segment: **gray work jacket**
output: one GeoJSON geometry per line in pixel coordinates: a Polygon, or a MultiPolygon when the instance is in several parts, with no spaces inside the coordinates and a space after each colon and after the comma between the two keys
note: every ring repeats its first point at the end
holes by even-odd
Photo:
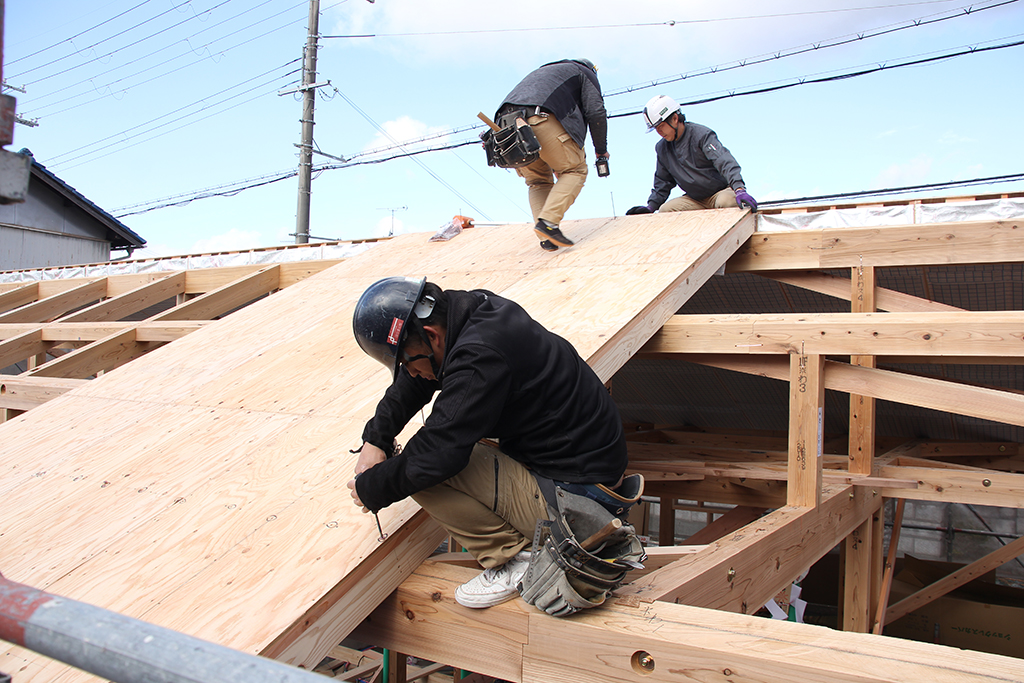
{"type": "Polygon", "coordinates": [[[703,125],[685,121],[683,135],[671,142],[662,139],[656,145],[657,164],[654,179],[654,188],[648,200],[648,206],[654,211],[667,200],[672,189],[677,186],[693,199],[703,200],[728,187],[735,189],[745,186],[739,164],[726,147],[720,143],[714,131],[703,125]]]}

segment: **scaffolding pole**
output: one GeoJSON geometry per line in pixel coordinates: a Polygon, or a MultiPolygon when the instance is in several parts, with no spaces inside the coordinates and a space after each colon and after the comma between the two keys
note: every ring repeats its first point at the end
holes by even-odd
{"type": "Polygon", "coordinates": [[[323,681],[323,677],[282,663],[215,644],[91,605],[48,593],[7,579],[0,574],[0,640],[7,641],[117,683],[315,683],[323,681]]]}

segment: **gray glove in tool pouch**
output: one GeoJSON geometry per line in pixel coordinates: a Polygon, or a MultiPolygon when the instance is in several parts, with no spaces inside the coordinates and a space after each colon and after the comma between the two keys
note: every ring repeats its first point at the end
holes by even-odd
{"type": "MultiPolygon", "coordinates": [[[[524,601],[555,616],[567,616],[602,604],[610,593],[621,584],[630,569],[641,568],[646,555],[632,525],[623,521],[624,515],[617,515],[593,498],[568,492],[559,486],[545,486],[541,485],[553,520],[543,520],[538,523],[534,538],[534,550],[529,567],[518,587],[524,601]]],[[[636,479],[629,478],[617,491],[629,488],[638,489],[629,498],[638,501],[643,485],[643,479],[635,474],[636,479]]]]}
{"type": "Polygon", "coordinates": [[[489,166],[497,166],[503,168],[516,168],[530,164],[538,159],[541,146],[530,126],[526,122],[527,113],[525,109],[518,109],[502,114],[498,119],[499,130],[488,130],[480,134],[483,143],[489,166]]]}

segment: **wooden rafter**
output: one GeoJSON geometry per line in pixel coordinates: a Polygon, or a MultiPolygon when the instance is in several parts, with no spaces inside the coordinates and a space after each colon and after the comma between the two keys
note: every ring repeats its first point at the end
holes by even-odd
{"type": "Polygon", "coordinates": [[[15,322],[32,322],[41,323],[51,321],[64,315],[69,312],[97,301],[107,296],[107,283],[105,278],[99,278],[84,283],[58,294],[47,297],[0,315],[0,323],[15,322]]]}
{"type": "Polygon", "coordinates": [[[39,296],[39,282],[31,282],[0,293],[0,313],[4,313],[38,300],[39,296]]]}
{"type": "Polygon", "coordinates": [[[175,273],[142,285],[132,290],[112,297],[83,310],[61,318],[59,322],[72,323],[103,321],[115,321],[159,303],[185,291],[185,273],[175,273]]]}

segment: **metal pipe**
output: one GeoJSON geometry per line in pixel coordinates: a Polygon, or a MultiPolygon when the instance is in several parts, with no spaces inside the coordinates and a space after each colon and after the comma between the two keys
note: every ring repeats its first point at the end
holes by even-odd
{"type": "Polygon", "coordinates": [[[0,574],[0,638],[117,683],[322,683],[321,676],[275,661],[228,648],[91,605],[48,593],[7,579],[0,574]]]}

